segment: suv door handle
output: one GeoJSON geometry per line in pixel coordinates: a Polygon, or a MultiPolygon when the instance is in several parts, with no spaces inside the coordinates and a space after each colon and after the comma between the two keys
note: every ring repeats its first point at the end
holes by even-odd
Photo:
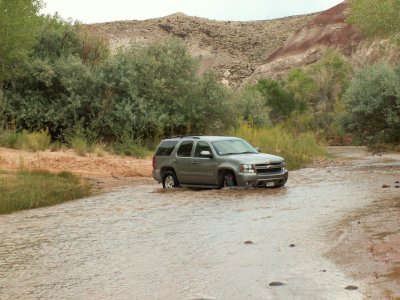
{"type": "Polygon", "coordinates": [[[178,164],[180,162],[177,160],[173,160],[174,165],[175,164],[178,164]]]}
{"type": "Polygon", "coordinates": [[[199,164],[199,162],[197,161],[193,161],[192,164],[199,164]]]}

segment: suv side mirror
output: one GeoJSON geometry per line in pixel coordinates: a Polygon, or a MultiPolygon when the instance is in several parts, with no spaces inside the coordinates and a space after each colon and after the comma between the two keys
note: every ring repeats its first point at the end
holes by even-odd
{"type": "Polygon", "coordinates": [[[209,151],[201,151],[200,153],[200,157],[205,157],[212,158],[213,156],[211,152],[209,151]]]}
{"type": "Polygon", "coordinates": [[[260,147],[255,147],[255,150],[260,153],[261,153],[261,151],[260,147]]]}

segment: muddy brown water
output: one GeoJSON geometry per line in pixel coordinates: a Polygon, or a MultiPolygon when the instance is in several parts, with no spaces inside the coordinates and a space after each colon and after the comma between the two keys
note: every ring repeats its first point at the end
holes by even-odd
{"type": "Polygon", "coordinates": [[[38,209],[0,216],[0,299],[363,299],[364,284],[349,277],[324,255],[334,244],[328,234],[339,220],[352,212],[384,197],[392,197],[400,193],[394,188],[382,189],[383,184],[391,184],[400,179],[399,156],[371,156],[352,148],[338,148],[334,152],[350,161],[347,166],[312,168],[291,172],[287,187],[280,189],[253,189],[200,190],[180,189],[165,191],[156,184],[144,184],[52,207],[38,209]],[[358,286],[357,290],[346,290],[346,286],[358,286]],[[270,286],[270,282],[280,282],[284,285],[270,286]]]}

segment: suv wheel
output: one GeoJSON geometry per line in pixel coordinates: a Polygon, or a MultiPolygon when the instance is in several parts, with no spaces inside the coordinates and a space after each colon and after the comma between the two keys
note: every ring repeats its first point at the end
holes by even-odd
{"type": "Polygon", "coordinates": [[[237,186],[236,185],[235,177],[233,173],[229,171],[225,171],[225,172],[221,174],[219,182],[219,188],[224,188],[237,186]]]}
{"type": "Polygon", "coordinates": [[[176,176],[174,172],[170,171],[167,171],[164,175],[162,180],[163,188],[172,188],[180,186],[176,176]]]}

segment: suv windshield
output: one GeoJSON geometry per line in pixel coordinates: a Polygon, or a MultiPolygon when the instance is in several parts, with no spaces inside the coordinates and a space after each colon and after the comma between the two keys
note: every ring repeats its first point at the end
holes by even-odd
{"type": "Polygon", "coordinates": [[[239,154],[258,153],[256,149],[251,146],[251,145],[244,141],[239,139],[234,139],[232,140],[224,140],[220,141],[212,142],[212,144],[215,150],[219,156],[230,155],[239,154]]]}

